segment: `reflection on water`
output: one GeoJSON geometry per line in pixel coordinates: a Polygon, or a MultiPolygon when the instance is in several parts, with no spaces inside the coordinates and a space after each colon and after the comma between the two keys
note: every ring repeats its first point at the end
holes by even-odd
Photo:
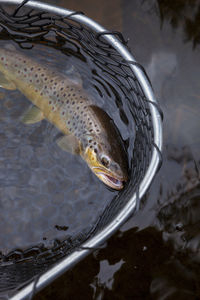
{"type": "Polygon", "coordinates": [[[177,1],[169,0],[158,0],[154,8],[159,12],[159,15],[162,26],[165,21],[169,21],[173,28],[175,29],[181,26],[184,31],[184,37],[186,41],[192,42],[194,49],[200,42],[200,4],[198,0],[181,0],[177,1]]]}
{"type": "MultiPolygon", "coordinates": [[[[106,1],[101,1],[101,10],[97,10],[94,2],[77,0],[69,3],[69,8],[84,11],[89,15],[108,27],[114,28],[110,17],[113,11],[117,12],[116,23],[120,20],[119,31],[121,26],[126,37],[130,37],[130,45],[137,60],[143,64],[147,70],[164,113],[164,137],[163,166],[146,197],[141,210],[132,218],[109,240],[105,249],[99,250],[79,264],[38,295],[36,299],[166,299],[199,299],[200,274],[199,269],[200,229],[200,190],[199,183],[200,157],[199,150],[200,146],[199,131],[200,101],[200,79],[199,63],[200,59],[199,44],[199,15],[200,5],[199,1],[132,1],[126,0],[114,3],[109,8],[106,1]],[[103,15],[102,11],[106,9],[111,14],[103,15]]],[[[68,5],[64,0],[56,2],[64,7],[68,5]]]]}

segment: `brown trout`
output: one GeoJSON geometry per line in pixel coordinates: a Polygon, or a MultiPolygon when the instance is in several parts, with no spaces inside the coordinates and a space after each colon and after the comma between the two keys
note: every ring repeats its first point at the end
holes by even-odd
{"type": "Polygon", "coordinates": [[[74,82],[66,76],[52,69],[51,70],[16,50],[0,48],[0,87],[12,90],[17,89],[21,92],[34,104],[22,117],[22,121],[26,124],[32,124],[40,121],[45,118],[59,129],[65,135],[58,140],[57,144],[64,150],[75,154],[79,154],[87,163],[89,167],[96,175],[101,180],[107,185],[112,188],[118,190],[122,189],[127,178],[127,158],[121,137],[111,118],[99,107],[95,105],[92,100],[80,84],[74,82]]]}

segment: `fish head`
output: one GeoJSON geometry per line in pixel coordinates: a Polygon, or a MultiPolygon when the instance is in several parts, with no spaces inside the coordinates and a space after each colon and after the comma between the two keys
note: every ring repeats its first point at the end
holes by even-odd
{"type": "Polygon", "coordinates": [[[121,190],[128,179],[128,169],[127,154],[125,150],[124,143],[118,130],[114,124],[113,120],[100,108],[92,107],[94,113],[98,118],[98,122],[100,130],[98,134],[96,133],[87,136],[87,143],[85,143],[85,147],[83,150],[83,157],[92,171],[94,172],[96,176],[108,186],[113,189],[117,190],[121,190]]]}
{"type": "MultiPolygon", "coordinates": [[[[96,176],[108,186],[113,189],[117,190],[121,190],[124,186],[124,185],[128,178],[127,174],[127,170],[125,167],[125,162],[123,161],[119,155],[117,160],[115,155],[115,157],[114,157],[112,152],[108,151],[108,147],[105,144],[101,143],[97,143],[96,147],[87,147],[84,153],[84,158],[86,161],[91,170],[94,172],[96,176]]],[[[113,150],[113,152],[117,152],[115,151],[113,150]]]]}

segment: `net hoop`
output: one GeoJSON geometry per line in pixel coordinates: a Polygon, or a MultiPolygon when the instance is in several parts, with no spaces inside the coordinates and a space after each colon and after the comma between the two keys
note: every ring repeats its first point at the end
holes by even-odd
{"type": "MultiPolygon", "coordinates": [[[[26,299],[32,295],[33,291],[38,291],[49,284],[73,266],[106,241],[134,212],[136,207],[137,197],[142,198],[150,186],[160,166],[161,161],[162,141],[162,117],[150,83],[143,69],[136,61],[127,49],[124,43],[119,41],[115,33],[107,31],[105,28],[83,14],[72,11],[36,1],[28,1],[25,6],[55,14],[64,17],[70,16],[71,19],[79,22],[87,26],[100,35],[104,35],[105,40],[109,43],[119,52],[126,62],[129,62],[130,66],[142,88],[150,109],[154,133],[154,143],[153,141],[154,148],[150,164],[138,190],[138,194],[134,193],[127,203],[120,212],[117,217],[98,233],[89,239],[82,245],[81,249],[75,251],[52,267],[46,272],[39,276],[37,280],[33,281],[10,298],[11,300],[26,299]]],[[[19,0],[1,0],[0,4],[13,5],[20,5],[25,1],[19,0]]]]}

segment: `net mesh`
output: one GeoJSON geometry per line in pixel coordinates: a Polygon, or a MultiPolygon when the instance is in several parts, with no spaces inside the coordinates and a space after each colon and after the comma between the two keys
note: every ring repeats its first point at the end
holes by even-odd
{"type": "MultiPolygon", "coordinates": [[[[38,245],[25,250],[17,250],[13,251],[7,255],[0,255],[0,293],[18,287],[22,284],[33,279],[33,277],[48,269],[53,264],[76,249],[81,247],[82,243],[102,229],[118,214],[121,209],[136,191],[138,196],[138,189],[149,165],[154,147],[153,139],[154,135],[148,99],[145,98],[143,91],[136,77],[130,67],[134,62],[125,61],[121,55],[106,41],[104,37],[108,32],[98,34],[85,26],[76,21],[69,19],[73,14],[82,14],[78,12],[62,17],[45,12],[23,7],[17,8],[0,5],[0,38],[6,40],[6,39],[15,41],[22,48],[33,48],[33,43],[46,44],[52,47],[57,48],[67,55],[71,49],[66,49],[66,41],[68,41],[74,46],[73,55],[80,56],[81,54],[78,50],[77,45],[81,46],[83,52],[90,56],[93,62],[98,68],[102,70],[103,77],[108,77],[121,91],[125,96],[130,112],[135,123],[135,133],[134,150],[131,156],[130,167],[131,171],[130,175],[131,179],[126,188],[116,196],[99,217],[96,222],[74,236],[70,236],[63,241],[58,240],[54,241],[54,246],[50,249],[45,248],[44,245],[38,245]]],[[[113,34],[125,45],[127,45],[121,34],[114,32],[113,34]]],[[[121,105],[120,100],[118,104],[122,119],[125,118],[121,105]]]]}

